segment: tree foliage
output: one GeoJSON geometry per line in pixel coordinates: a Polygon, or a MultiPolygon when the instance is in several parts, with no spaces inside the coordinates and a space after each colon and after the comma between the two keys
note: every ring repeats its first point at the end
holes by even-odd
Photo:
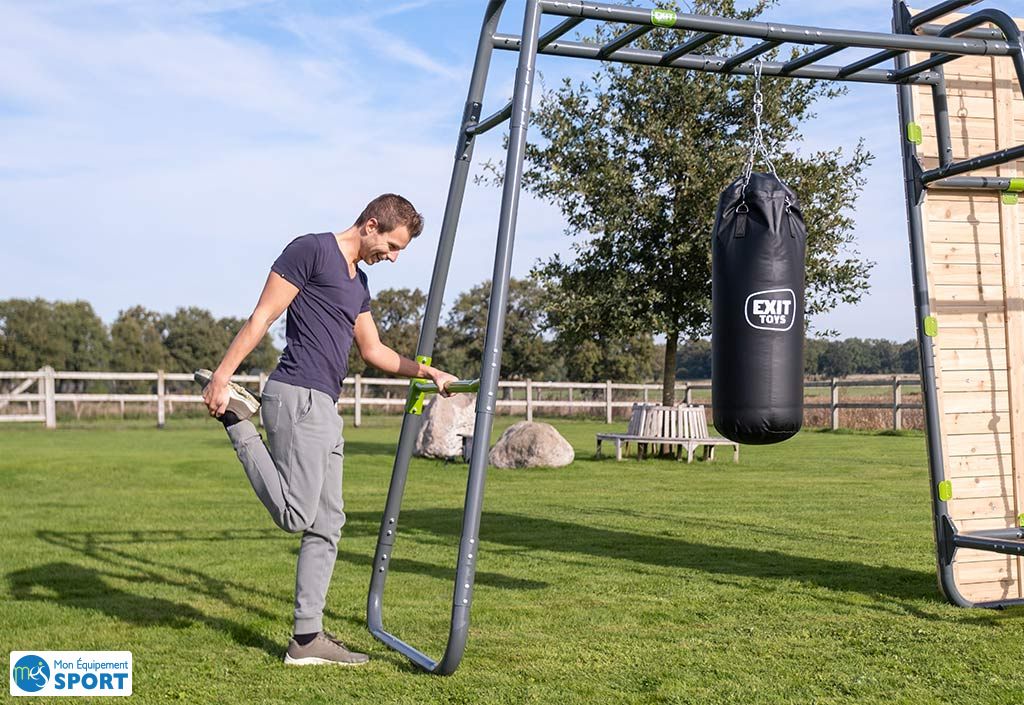
{"type": "MultiPolygon", "coordinates": [[[[602,64],[587,81],[568,80],[543,96],[532,117],[541,141],[527,145],[524,187],[562,209],[567,234],[575,238],[571,260],[554,256],[536,268],[564,330],[579,339],[599,335],[618,338],[659,333],[666,337],[666,359],[674,361],[678,337],[694,339],[710,332],[710,237],[720,191],[743,171],[752,123],[752,80],[744,77],[618,64],[602,64]]],[[[808,228],[807,311],[811,315],[830,310],[840,302],[856,302],[865,290],[871,263],[861,260],[853,247],[851,210],[863,185],[862,171],[872,157],[859,145],[850,156],[839,149],[800,154],[801,126],[813,116],[812,105],[842,92],[828,83],[766,78],[763,83],[765,140],[781,175],[799,194],[808,228]]],[[[764,0],[741,12],[732,0],[696,0],[693,12],[752,19],[771,3],[764,0]]],[[[665,51],[680,41],[674,32],[652,32],[634,43],[640,47],[665,51]]],[[[709,54],[734,54],[740,44],[734,39],[720,38],[706,47],[709,54]]],[[[604,25],[591,40],[603,42],[624,28],[604,25]]],[[[672,403],[671,365],[666,365],[664,401],[672,403]]]]}
{"type": "MultiPolygon", "coordinates": [[[[413,357],[422,323],[422,318],[426,303],[426,295],[419,289],[401,289],[383,289],[374,296],[371,305],[371,311],[378,329],[382,343],[408,357],[413,357]]],[[[367,366],[360,356],[354,344],[349,354],[349,374],[367,374],[367,366]]]]}

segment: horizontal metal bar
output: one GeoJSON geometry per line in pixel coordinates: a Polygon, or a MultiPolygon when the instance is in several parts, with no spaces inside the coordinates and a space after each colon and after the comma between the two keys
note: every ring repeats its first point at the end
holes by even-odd
{"type": "Polygon", "coordinates": [[[885,61],[893,59],[904,52],[900,50],[886,50],[869,56],[842,67],[839,75],[844,77],[858,72],[876,65],[885,61]]]}
{"type": "Polygon", "coordinates": [[[930,70],[945,64],[961,58],[957,56],[948,54],[934,54],[930,58],[913,65],[908,66],[907,68],[896,71],[895,75],[898,80],[922,71],[930,70]]]}
{"type": "MultiPolygon", "coordinates": [[[[754,66],[749,64],[736,67],[729,71],[722,69],[728,58],[718,56],[686,55],[666,64],[662,63],[662,53],[630,47],[618,50],[605,59],[626,63],[646,65],[662,65],[678,68],[711,72],[750,75],[754,74],[754,66]]],[[[837,80],[862,83],[893,84],[892,70],[867,70],[845,77],[837,76],[841,67],[813,65],[785,74],[789,77],[828,80],[837,80]]],[[[581,42],[559,41],[547,46],[541,54],[596,59],[600,45],[581,42]]],[[[520,36],[506,34],[495,34],[495,48],[510,51],[519,51],[520,36]]],[[[932,84],[939,82],[939,73],[926,72],[907,79],[907,83],[932,84]]],[[[763,62],[762,73],[766,76],[780,75],[784,64],[779,62],[763,62]]]]}
{"type": "Polygon", "coordinates": [[[932,182],[976,170],[999,165],[1015,160],[1024,158],[1024,145],[1019,145],[1015,147],[983,155],[970,159],[953,163],[923,172],[921,179],[922,183],[926,185],[932,182]]]}
{"type": "Polygon", "coordinates": [[[967,177],[961,176],[942,179],[928,185],[928,189],[963,189],[1024,192],[1024,179],[1020,178],[980,177],[967,177]]]}
{"type": "Polygon", "coordinates": [[[652,31],[656,28],[653,26],[636,26],[618,36],[602,46],[598,58],[602,58],[631,43],[636,39],[652,31]]]}
{"type": "Polygon", "coordinates": [[[476,136],[483,134],[504,122],[510,118],[513,107],[513,102],[509,101],[503,108],[466,129],[466,134],[476,136]]]}
{"type": "Polygon", "coordinates": [[[774,41],[766,41],[757,44],[742,52],[728,59],[723,66],[723,70],[730,71],[734,68],[746,62],[779,46],[782,42],[774,41]]]}
{"type": "MultiPolygon", "coordinates": [[[[939,52],[966,55],[1008,55],[1017,49],[1005,41],[994,41],[932,37],[908,34],[881,33],[823,28],[801,25],[769,23],[683,13],[676,13],[672,26],[676,28],[789,43],[816,44],[835,44],[852,47],[939,52]]],[[[644,25],[654,24],[651,10],[637,7],[620,6],[586,0],[541,0],[543,11],[548,14],[644,25]]]]}
{"type": "MultiPolygon", "coordinates": [[[[984,28],[974,28],[956,34],[955,36],[964,38],[990,40],[1002,40],[1006,38],[999,29],[984,28]]],[[[919,34],[925,34],[933,36],[938,36],[946,25],[932,24],[919,26],[915,31],[919,34]]]]}
{"type": "Polygon", "coordinates": [[[1024,555],[1024,541],[1016,541],[1000,538],[993,538],[969,534],[956,533],[953,537],[953,543],[958,548],[965,548],[1010,555],[1024,555]]]}
{"type": "Polygon", "coordinates": [[[579,18],[573,17],[567,19],[560,23],[544,34],[538,39],[538,46],[542,48],[547,45],[558,39],[571,30],[585,21],[585,18],[579,18]]]}
{"type": "Polygon", "coordinates": [[[926,9],[913,16],[910,21],[910,27],[914,28],[938,18],[966,7],[976,4],[982,0],[946,0],[937,5],[926,9]]]}
{"type": "Polygon", "coordinates": [[[422,669],[428,672],[433,672],[437,667],[437,662],[431,659],[420,651],[382,629],[377,629],[370,627],[371,634],[392,649],[400,653],[422,669]]]}
{"type": "Polygon", "coordinates": [[[687,41],[662,55],[661,65],[666,65],[670,64],[677,59],[703,46],[722,35],[715,33],[696,33],[687,41]]]}
{"type": "Polygon", "coordinates": [[[1024,528],[1016,527],[1011,528],[979,530],[967,532],[969,535],[974,536],[990,538],[1011,539],[1024,539],[1024,528]]]}
{"type": "Polygon", "coordinates": [[[819,60],[844,50],[847,47],[839,46],[824,46],[809,52],[784,64],[782,71],[783,74],[787,74],[799,68],[812,64],[819,60]]]}
{"type": "MultiPolygon", "coordinates": [[[[450,393],[470,393],[479,391],[480,379],[474,379],[472,380],[459,380],[445,384],[445,390],[450,393]]],[[[415,392],[429,394],[438,392],[438,387],[436,383],[432,382],[426,382],[414,381],[411,386],[415,392]]]]}

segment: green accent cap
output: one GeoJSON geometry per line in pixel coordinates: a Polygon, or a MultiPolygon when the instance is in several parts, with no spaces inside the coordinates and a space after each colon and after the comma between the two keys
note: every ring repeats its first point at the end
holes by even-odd
{"type": "Polygon", "coordinates": [[[936,337],[938,333],[938,322],[936,318],[932,316],[927,316],[923,322],[924,332],[927,337],[936,337]]]}
{"type": "Polygon", "coordinates": [[[1008,191],[1001,194],[1001,200],[1004,205],[1011,206],[1015,206],[1019,204],[1020,198],[1018,193],[1008,191]]]}
{"type": "MultiPolygon", "coordinates": [[[[422,413],[425,394],[419,386],[419,384],[428,381],[424,378],[414,378],[411,382],[407,399],[405,410],[407,414],[416,415],[421,415],[422,413]]],[[[416,355],[416,362],[425,365],[430,365],[433,357],[422,355],[416,355]]]]}
{"type": "Polygon", "coordinates": [[[952,483],[948,480],[939,483],[938,488],[938,496],[941,501],[949,501],[953,496],[952,483]]]}
{"type": "Polygon", "coordinates": [[[907,139],[912,143],[918,145],[923,144],[923,132],[921,126],[915,122],[910,122],[907,126],[907,139]]]}
{"type": "Polygon", "coordinates": [[[676,11],[661,9],[655,9],[651,11],[651,23],[657,26],[670,27],[675,25],[677,17],[676,11]]]}
{"type": "Polygon", "coordinates": [[[1010,184],[1007,190],[1011,192],[1019,193],[1024,192],[1024,178],[1018,177],[1010,178],[1010,184]]]}
{"type": "Polygon", "coordinates": [[[1024,514],[1020,514],[1017,519],[1019,528],[1020,527],[1024,527],[1024,514]]]}

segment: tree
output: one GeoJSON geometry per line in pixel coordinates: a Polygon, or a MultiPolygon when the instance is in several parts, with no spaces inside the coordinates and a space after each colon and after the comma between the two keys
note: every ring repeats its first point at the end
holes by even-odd
{"type": "Polygon", "coordinates": [[[567,334],[555,336],[553,348],[562,351],[564,374],[557,377],[571,381],[592,382],[608,380],[633,383],[647,382],[653,379],[658,369],[659,360],[655,358],[655,346],[651,336],[641,334],[628,337],[609,337],[597,335],[587,338],[567,334]]]}
{"type": "MultiPolygon", "coordinates": [[[[218,364],[236,334],[244,323],[245,319],[228,317],[217,319],[207,310],[196,307],[178,308],[173,315],[164,317],[164,344],[173,366],[179,371],[190,372],[199,368],[213,368],[218,364]]],[[[268,333],[238,367],[237,373],[252,374],[271,371],[277,362],[278,353],[268,333]]]]}
{"type": "MultiPolygon", "coordinates": [[[[543,336],[546,326],[544,318],[544,294],[536,282],[528,279],[512,279],[510,283],[502,351],[502,375],[514,379],[522,379],[536,376],[548,367],[549,347],[543,336]]],[[[444,331],[439,331],[437,361],[455,374],[465,377],[478,375],[482,363],[491,281],[486,281],[459,295],[448,315],[444,331]]]]}
{"type": "Polygon", "coordinates": [[[64,302],[51,302],[38,298],[33,300],[11,299],[0,302],[0,358],[10,370],[35,370],[47,364],[59,370],[83,371],[104,369],[108,365],[109,345],[106,328],[89,303],[84,301],[64,302]]]}
{"type": "MultiPolygon", "coordinates": [[[[413,357],[422,322],[422,318],[426,303],[426,295],[419,289],[383,289],[374,296],[371,305],[371,310],[382,342],[407,357],[413,357]]],[[[349,355],[349,374],[364,374],[367,367],[354,344],[349,355]]]]}
{"type": "MultiPolygon", "coordinates": [[[[558,205],[567,221],[566,234],[576,238],[572,260],[554,256],[534,270],[554,296],[552,313],[581,334],[663,334],[666,338],[663,403],[674,404],[674,367],[679,336],[695,339],[710,332],[710,237],[720,191],[743,171],[752,123],[752,79],[744,77],[618,64],[602,64],[588,81],[576,83],[569,79],[543,96],[532,118],[542,142],[527,144],[524,186],[533,193],[558,205]]],[[[866,289],[871,263],[860,260],[853,246],[851,208],[863,186],[862,171],[872,157],[860,145],[847,159],[840,149],[801,155],[794,149],[800,140],[800,126],[811,117],[814,102],[842,94],[831,84],[767,78],[763,82],[765,139],[779,172],[800,196],[809,231],[807,274],[807,314],[826,312],[841,302],[856,302],[866,289]]],[[[693,12],[752,19],[772,3],[761,0],[750,10],[738,11],[733,0],[695,0],[693,12]]],[[[675,32],[651,32],[634,43],[642,48],[668,50],[681,39],[675,32]]],[[[706,54],[735,54],[739,41],[722,37],[706,47],[706,54]]],[[[603,25],[594,39],[600,43],[612,36],[619,28],[603,25]]]]}
{"type": "Polygon", "coordinates": [[[171,358],[164,344],[164,325],[162,315],[138,305],[120,312],[110,328],[111,342],[111,367],[114,371],[137,372],[150,372],[160,369],[168,369],[171,365],[171,358]]]}

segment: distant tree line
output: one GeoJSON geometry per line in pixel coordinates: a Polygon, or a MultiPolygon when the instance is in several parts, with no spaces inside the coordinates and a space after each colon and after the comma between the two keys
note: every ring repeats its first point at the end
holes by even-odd
{"type": "MultiPolygon", "coordinates": [[[[216,365],[245,319],[233,317],[218,318],[204,308],[183,307],[170,314],[135,306],[121,311],[111,325],[105,325],[89,303],[20,299],[0,300],[0,370],[33,370],[46,365],[62,370],[154,371],[185,372],[216,365]]],[[[610,379],[625,382],[656,382],[663,377],[664,345],[656,344],[652,335],[622,335],[606,330],[588,334],[564,323],[545,290],[533,279],[515,279],[511,283],[502,358],[503,376],[512,379],[541,379],[592,382],[610,379]]],[[[811,338],[805,344],[805,373],[810,376],[841,377],[853,374],[890,374],[918,372],[917,342],[898,343],[875,339],[826,340],[811,338]]],[[[485,333],[490,284],[486,281],[457,296],[439,327],[433,363],[462,376],[477,376],[485,333]]],[[[418,289],[385,289],[374,294],[372,311],[384,343],[409,356],[414,353],[427,297],[418,289]]],[[[676,379],[705,379],[711,376],[710,341],[702,339],[680,343],[676,356],[676,379]]],[[[281,354],[269,333],[237,370],[246,374],[270,373],[281,354]]],[[[379,374],[366,368],[354,346],[350,358],[350,374],[379,374]]]]}

